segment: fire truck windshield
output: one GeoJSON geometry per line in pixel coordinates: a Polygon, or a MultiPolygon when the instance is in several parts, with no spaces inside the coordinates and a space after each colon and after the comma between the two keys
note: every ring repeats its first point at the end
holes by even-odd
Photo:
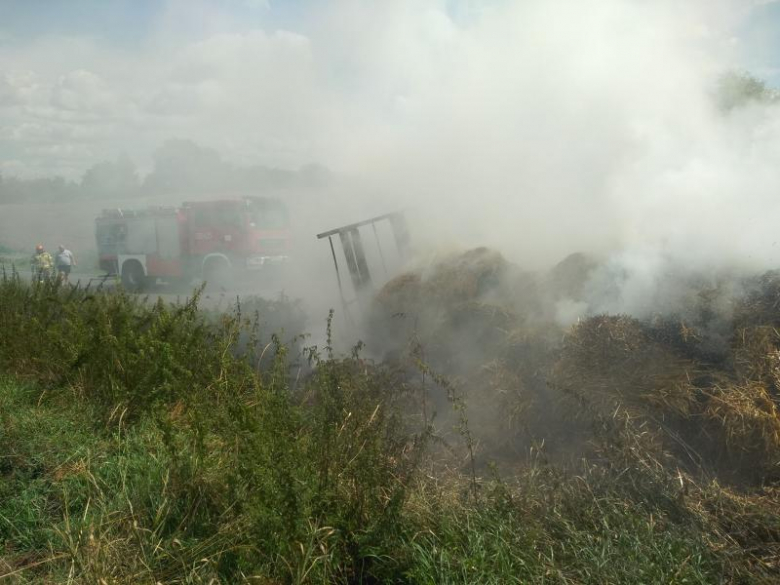
{"type": "Polygon", "coordinates": [[[250,207],[250,215],[252,224],[256,229],[275,230],[281,230],[289,228],[289,215],[285,206],[280,202],[267,201],[262,203],[256,203],[250,207]]]}

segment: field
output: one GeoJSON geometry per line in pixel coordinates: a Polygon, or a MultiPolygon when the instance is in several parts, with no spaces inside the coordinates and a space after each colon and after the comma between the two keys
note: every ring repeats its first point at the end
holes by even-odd
{"type": "MultiPolygon", "coordinates": [[[[442,288],[449,264],[427,279],[407,276],[382,291],[379,308],[395,310],[436,291],[448,318],[379,362],[365,358],[360,344],[342,355],[333,348],[329,318],[325,345],[310,348],[289,329],[302,325],[286,302],[247,299],[226,314],[201,310],[197,293],[187,304],[149,303],[123,293],[28,285],[6,274],[0,290],[0,581],[19,583],[773,583],[780,579],[779,425],[775,404],[776,282],[771,280],[734,315],[734,337],[722,362],[714,359],[695,335],[681,336],[679,324],[645,323],[623,316],[600,316],[581,322],[556,343],[513,311],[486,304],[483,289],[502,270],[500,260],[479,252],[468,271],[460,258],[455,265],[460,285],[442,288]],[[485,348],[491,359],[457,369],[450,362],[456,341],[485,348]],[[478,408],[480,402],[496,402],[498,414],[478,408]],[[531,424],[545,411],[544,433],[531,424]]],[[[405,334],[388,321],[382,337],[405,334]]]]}

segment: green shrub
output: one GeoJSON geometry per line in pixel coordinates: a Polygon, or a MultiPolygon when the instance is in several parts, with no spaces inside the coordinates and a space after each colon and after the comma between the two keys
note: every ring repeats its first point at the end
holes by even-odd
{"type": "MultiPolygon", "coordinates": [[[[426,414],[422,426],[419,417],[421,390],[406,373],[363,358],[359,344],[350,355],[338,356],[330,346],[309,349],[291,373],[289,348],[274,337],[270,347],[259,332],[263,309],[206,316],[197,308],[198,294],[182,306],[150,302],[124,293],[62,288],[54,284],[27,286],[11,273],[0,282],[0,439],[0,578],[10,582],[141,583],[732,583],[776,583],[780,530],[773,492],[751,498],[664,467],[639,428],[618,416],[594,420],[595,463],[583,462],[567,470],[544,463],[542,450],[504,481],[495,470],[487,480],[457,445],[445,445],[426,414]]],[[[448,387],[462,438],[473,448],[465,403],[448,387]]],[[[449,384],[422,365],[423,384],[449,384]]]]}

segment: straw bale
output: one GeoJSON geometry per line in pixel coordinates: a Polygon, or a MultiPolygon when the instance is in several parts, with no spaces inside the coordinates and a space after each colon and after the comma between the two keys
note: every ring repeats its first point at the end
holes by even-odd
{"type": "Polygon", "coordinates": [[[479,337],[492,332],[501,334],[495,339],[504,339],[508,331],[517,325],[520,319],[514,312],[496,304],[476,301],[472,300],[455,305],[447,312],[446,327],[461,330],[468,329],[469,333],[479,337]]]}
{"type": "Polygon", "coordinates": [[[676,400],[678,396],[686,396],[690,393],[691,377],[697,375],[697,366],[693,361],[678,357],[673,351],[649,337],[641,322],[628,316],[598,316],[576,324],[565,338],[560,360],[556,365],[552,377],[555,383],[581,394],[585,398],[619,399],[628,405],[639,406],[676,400]]]}
{"type": "Polygon", "coordinates": [[[376,294],[373,305],[375,318],[405,316],[417,328],[431,332],[441,328],[458,327],[461,322],[474,322],[480,330],[492,325],[502,327],[501,323],[508,320],[509,311],[498,298],[488,306],[481,304],[487,301],[487,296],[498,288],[509,265],[501,255],[486,248],[479,248],[438,260],[424,271],[410,271],[391,280],[376,294]]]}
{"type": "Polygon", "coordinates": [[[573,253],[565,258],[550,270],[546,280],[547,288],[555,298],[561,298],[578,299],[582,298],[585,286],[592,273],[599,266],[595,259],[581,253],[573,253]]]}
{"type": "MultiPolygon", "coordinates": [[[[708,465],[729,475],[764,477],[780,472],[780,422],[777,406],[766,383],[754,380],[735,381],[729,372],[682,357],[669,346],[659,342],[642,323],[632,318],[600,316],[578,324],[567,337],[553,375],[557,383],[566,384],[595,407],[620,403],[633,414],[658,420],[654,433],[670,436],[666,446],[674,451],[676,442],[683,441],[687,449],[695,450],[708,465]]],[[[762,345],[757,354],[764,360],[767,355],[762,345]]],[[[776,365],[780,357],[776,351],[770,355],[776,365]]]]}
{"type": "Polygon", "coordinates": [[[720,429],[722,442],[730,453],[750,454],[763,463],[772,462],[776,465],[780,465],[780,417],[777,406],[765,386],[760,383],[754,382],[740,385],[724,386],[715,386],[705,392],[707,399],[703,407],[702,415],[711,425],[720,429]]]}
{"type": "Polygon", "coordinates": [[[718,384],[701,391],[701,398],[688,420],[688,426],[682,428],[691,444],[695,445],[704,462],[723,479],[740,483],[762,484],[780,479],[780,417],[775,403],[765,385],[755,382],[740,384],[718,384]]]}
{"type": "Polygon", "coordinates": [[[450,375],[469,376],[472,370],[481,368],[485,364],[501,356],[509,330],[517,327],[522,323],[522,319],[511,311],[494,304],[477,301],[468,301],[447,307],[438,305],[429,308],[418,322],[417,340],[425,347],[427,358],[434,367],[450,375]]]}
{"type": "Polygon", "coordinates": [[[753,381],[766,384],[770,384],[776,389],[780,388],[777,384],[776,373],[778,362],[778,349],[780,349],[780,330],[770,325],[757,326],[742,328],[736,332],[733,344],[733,359],[735,371],[739,379],[746,382],[753,381]]]}
{"type": "Polygon", "coordinates": [[[771,383],[766,384],[773,390],[773,396],[777,401],[780,396],[780,350],[777,350],[770,353],[767,358],[769,362],[772,376],[771,383]]]}
{"type": "Polygon", "coordinates": [[[384,310],[391,314],[402,313],[416,310],[421,301],[422,287],[422,280],[419,273],[411,272],[401,274],[388,282],[384,286],[377,294],[375,298],[376,303],[384,310]]]}
{"type": "Polygon", "coordinates": [[[737,305],[735,309],[734,321],[737,328],[767,325],[780,326],[780,271],[770,271],[757,278],[745,283],[746,293],[737,305]]]}
{"type": "Polygon", "coordinates": [[[423,271],[410,271],[391,280],[375,295],[371,317],[372,331],[382,331],[383,340],[372,340],[374,346],[404,345],[412,338],[425,346],[428,359],[434,359],[433,365],[448,372],[451,367],[460,375],[465,366],[476,367],[491,359],[486,353],[487,348],[493,348],[503,340],[506,331],[516,326],[519,318],[497,291],[501,287],[509,265],[499,253],[485,248],[479,248],[440,259],[423,271]],[[467,357],[465,362],[458,357],[463,355],[467,357]]]}
{"type": "Polygon", "coordinates": [[[425,295],[432,300],[436,299],[447,304],[474,300],[499,286],[502,277],[506,272],[509,265],[500,253],[484,247],[480,247],[445,259],[435,264],[425,280],[423,286],[425,295]]]}
{"type": "Polygon", "coordinates": [[[697,348],[703,342],[704,334],[700,328],[688,321],[672,316],[660,315],[656,315],[650,320],[648,333],[655,340],[665,345],[673,348],[686,355],[693,356],[698,353],[697,348]]]}

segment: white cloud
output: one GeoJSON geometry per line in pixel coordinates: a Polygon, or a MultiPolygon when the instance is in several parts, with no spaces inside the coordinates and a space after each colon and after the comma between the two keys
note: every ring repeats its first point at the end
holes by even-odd
{"type": "Polygon", "coordinates": [[[39,88],[35,74],[29,71],[23,71],[21,72],[11,72],[0,74],[0,108],[5,107],[22,105],[31,102],[39,88]]]}
{"type": "MultiPolygon", "coordinates": [[[[486,104],[508,109],[514,99],[528,110],[528,101],[551,92],[584,91],[596,92],[589,99],[599,99],[598,79],[609,82],[612,68],[617,62],[628,71],[643,67],[644,49],[671,54],[679,47],[672,35],[702,25],[699,10],[674,8],[683,23],[663,32],[643,27],[637,11],[645,12],[650,22],[659,15],[630,1],[601,1],[577,8],[566,2],[503,2],[483,11],[462,5],[460,24],[453,22],[444,0],[400,1],[385,5],[347,0],[312,6],[311,22],[301,24],[304,33],[254,31],[231,19],[229,3],[168,1],[147,43],[134,52],[112,48],[91,38],[46,37],[16,52],[0,50],[0,66],[21,63],[40,78],[35,92],[49,92],[48,104],[26,96],[35,105],[15,114],[15,124],[112,124],[118,144],[100,144],[115,152],[121,146],[137,153],[172,135],[189,137],[219,147],[230,145],[237,157],[259,152],[269,164],[297,165],[316,159],[341,168],[353,168],[369,158],[383,158],[399,139],[412,141],[404,150],[422,144],[406,133],[415,128],[427,137],[445,133],[445,142],[493,125],[479,119],[486,104]],[[603,29],[612,18],[628,32],[649,37],[632,42],[603,29]],[[622,44],[623,56],[610,54],[615,44],[622,44]],[[576,75],[591,77],[586,85],[576,75]],[[447,117],[453,117],[460,122],[453,127],[447,117]],[[601,59],[602,70],[590,65],[601,59]],[[529,78],[536,87],[524,87],[529,78]]],[[[20,90],[0,85],[0,99],[19,105],[20,90]]],[[[707,29],[718,30],[720,10],[709,7],[707,29]]],[[[643,99],[641,91],[632,92],[631,99],[643,99]]],[[[514,123],[526,124],[521,115],[514,123]]]]}
{"type": "Polygon", "coordinates": [[[72,111],[106,112],[114,109],[119,98],[103,79],[98,75],[90,71],[79,69],[60,76],[52,88],[51,103],[55,107],[72,111]]]}

